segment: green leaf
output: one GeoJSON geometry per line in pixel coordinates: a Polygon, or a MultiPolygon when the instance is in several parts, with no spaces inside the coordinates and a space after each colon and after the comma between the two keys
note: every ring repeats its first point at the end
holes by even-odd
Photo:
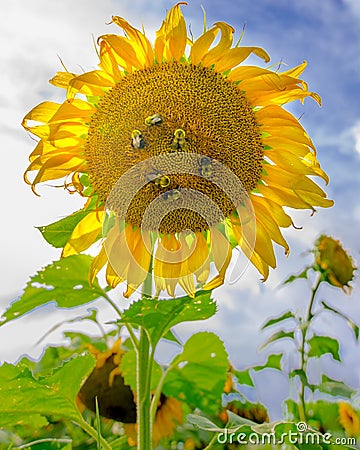
{"type": "Polygon", "coordinates": [[[259,349],[260,351],[264,349],[269,344],[284,338],[289,338],[292,340],[294,340],[294,332],[292,331],[286,332],[282,330],[280,330],[272,335],[261,345],[259,349]]]}
{"type": "Polygon", "coordinates": [[[49,377],[39,379],[35,379],[32,374],[27,368],[14,366],[6,363],[0,367],[0,417],[7,414],[34,415],[51,415],[60,416],[77,422],[82,421],[81,414],[77,408],[75,399],[81,385],[94,366],[95,360],[93,356],[89,355],[82,355],[71,360],[58,369],[49,377]]]}
{"type": "Polygon", "coordinates": [[[35,414],[31,415],[18,413],[0,413],[0,421],[1,427],[5,428],[24,427],[28,429],[32,429],[36,430],[48,425],[47,419],[39,414],[35,414]]]}
{"type": "Polygon", "coordinates": [[[56,248],[63,248],[70,238],[74,229],[77,225],[90,211],[82,209],[58,221],[45,226],[40,226],[36,227],[41,233],[45,240],[51,245],[56,248]]]}
{"type": "Polygon", "coordinates": [[[264,329],[277,323],[290,319],[295,319],[295,315],[292,311],[288,311],[286,312],[280,316],[270,319],[263,325],[261,329],[264,329]]]}
{"type": "Polygon", "coordinates": [[[168,374],[165,380],[164,389],[165,395],[177,397],[209,414],[216,412],[221,405],[221,399],[224,387],[227,377],[227,373],[229,365],[227,353],[223,343],[218,336],[212,333],[204,332],[200,332],[190,337],[184,346],[182,353],[175,357],[171,364],[172,369],[168,374]]]}
{"type": "Polygon", "coordinates": [[[298,279],[307,279],[307,275],[308,271],[313,267],[311,266],[309,266],[305,268],[300,274],[296,275],[295,274],[290,276],[290,277],[283,282],[283,285],[290,283],[298,279]]]}
{"type": "Polygon", "coordinates": [[[331,354],[334,359],[341,362],[341,359],[339,353],[339,342],[332,338],[325,336],[314,336],[308,341],[309,349],[308,356],[318,358],[325,354],[331,354]]]}
{"type": "Polygon", "coordinates": [[[269,355],[265,364],[253,367],[253,370],[257,372],[258,371],[270,368],[282,371],[281,362],[283,355],[282,353],[279,354],[273,354],[269,355]]]}
{"type": "Polygon", "coordinates": [[[347,398],[350,398],[356,391],[347,385],[343,382],[332,379],[323,374],[321,383],[319,387],[319,391],[335,396],[339,396],[347,398]]]}
{"type": "MultiPolygon", "coordinates": [[[[125,384],[131,387],[131,389],[135,392],[137,391],[136,368],[136,354],[135,350],[130,350],[122,356],[120,365],[121,373],[125,380],[125,384]]],[[[151,384],[150,389],[155,390],[159,382],[162,375],[162,368],[153,360],[152,367],[152,371],[151,384]]]]}
{"type": "Polygon", "coordinates": [[[210,420],[207,417],[196,414],[190,414],[186,416],[186,418],[187,422],[191,423],[193,425],[198,429],[213,432],[222,432],[224,428],[221,428],[210,420]]]}
{"type": "Polygon", "coordinates": [[[328,305],[323,301],[322,300],[322,305],[324,308],[325,309],[330,311],[338,315],[344,319],[349,327],[351,328],[354,333],[356,341],[360,340],[359,339],[359,326],[356,325],[354,321],[347,316],[341,312],[333,308],[328,305]]]}
{"type": "Polygon", "coordinates": [[[309,384],[307,376],[305,371],[301,369],[293,369],[289,374],[289,378],[293,378],[297,376],[299,377],[303,385],[308,386],[309,386],[309,384]]]}
{"type": "Polygon", "coordinates": [[[203,320],[208,318],[215,314],[216,310],[216,303],[210,298],[211,292],[201,291],[196,294],[195,298],[191,298],[187,296],[169,300],[163,300],[143,299],[132,303],[128,309],[124,311],[121,319],[117,323],[132,323],[130,324],[141,326],[148,331],[151,339],[151,343],[154,347],[160,339],[167,334],[171,327],[177,324],[188,321],[203,320]]]}
{"type": "Polygon", "coordinates": [[[250,369],[245,369],[247,370],[239,371],[235,371],[233,372],[236,377],[239,384],[247,385],[253,387],[254,387],[254,384],[250,374],[250,369]]]}
{"type": "Polygon", "coordinates": [[[96,279],[91,288],[88,281],[88,275],[92,257],[85,255],[73,255],[52,263],[44,268],[31,278],[26,287],[22,296],[11,304],[2,317],[2,325],[27,313],[40,306],[53,302],[60,308],[70,308],[83,305],[93,301],[106,294],[100,287],[96,279]]]}

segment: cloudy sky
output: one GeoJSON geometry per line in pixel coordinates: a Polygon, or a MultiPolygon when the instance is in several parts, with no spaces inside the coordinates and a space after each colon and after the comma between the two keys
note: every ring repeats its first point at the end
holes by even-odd
{"type": "MultiPolygon", "coordinates": [[[[243,45],[263,46],[272,57],[272,65],[281,61],[291,68],[306,59],[309,64],[304,76],[311,89],[321,95],[324,104],[320,109],[311,99],[288,108],[299,118],[317,145],[320,161],[331,180],[327,190],[329,197],[335,199],[335,208],[320,211],[312,218],[309,213],[295,213],[295,222],[302,230],[286,230],[285,234],[291,245],[291,255],[287,259],[278,250],[278,269],[272,273],[267,283],[262,285],[256,272],[250,268],[237,284],[224,286],[215,292],[215,298],[219,299],[219,313],[206,323],[187,324],[176,330],[183,340],[196,329],[214,330],[224,339],[232,360],[238,368],[265,361],[265,356],[256,352],[266,335],[258,330],[267,317],[277,315],[289,307],[303,309],[310,294],[305,282],[291,288],[279,286],[289,273],[297,272],[311,260],[307,252],[320,233],[327,233],[340,239],[359,264],[360,195],[360,2],[356,0],[304,0],[297,2],[290,0],[201,0],[190,0],[183,13],[196,37],[202,29],[201,3],[206,8],[208,25],[218,21],[226,21],[236,28],[238,37],[244,24],[246,29],[243,45]]],[[[123,16],[139,28],[144,23],[147,34],[152,37],[162,21],[165,11],[174,4],[167,0],[64,0],[60,2],[16,0],[0,4],[2,23],[0,34],[2,61],[0,98],[2,163],[1,190],[3,203],[0,239],[2,259],[0,275],[1,279],[0,310],[20,293],[30,275],[59,256],[59,252],[49,247],[34,226],[52,223],[82,206],[81,200],[53,187],[39,187],[40,197],[35,196],[21,178],[35,143],[20,125],[23,116],[35,105],[45,100],[63,101],[63,92],[49,85],[48,81],[57,70],[61,70],[59,56],[70,72],[96,69],[97,59],[91,37],[118,31],[116,25],[107,25],[113,15],[123,16]]],[[[65,318],[74,316],[74,311],[56,312],[52,306],[0,329],[0,360],[15,361],[24,351],[36,357],[42,349],[34,344],[50,326],[65,318]]],[[[314,371],[325,370],[344,379],[355,387],[359,387],[360,353],[345,325],[327,314],[316,324],[322,333],[328,332],[339,338],[345,363],[344,368],[328,360],[321,362],[314,371]]],[[[257,374],[258,395],[278,416],[282,400],[289,395],[289,388],[281,375],[257,374]]],[[[324,288],[320,296],[350,315],[360,324],[359,282],[355,282],[352,297],[346,297],[332,288],[324,288]]],[[[62,335],[54,333],[48,342],[57,343],[62,335]]],[[[99,304],[105,319],[108,312],[99,304]]]]}

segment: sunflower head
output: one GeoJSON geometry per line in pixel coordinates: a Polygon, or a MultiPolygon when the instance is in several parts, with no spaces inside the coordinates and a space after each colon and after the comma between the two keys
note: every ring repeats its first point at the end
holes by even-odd
{"type": "Polygon", "coordinates": [[[77,223],[63,250],[63,256],[83,252],[102,236],[102,248],[91,267],[90,282],[105,265],[108,284],[113,287],[122,282],[127,282],[126,296],[131,295],[143,282],[151,270],[157,293],[165,291],[173,297],[178,284],[192,297],[197,288],[212,289],[223,284],[233,249],[236,245],[266,280],[270,267],[276,267],[273,243],[283,246],[286,255],[290,249],[280,230],[293,224],[284,207],[312,210],[333,205],[325,193],[310,177],[316,176],[329,181],[317,160],[315,146],[299,121],[282,107],[290,102],[310,97],[320,103],[320,99],[300,77],[307,63],[284,71],[244,64],[252,53],[267,63],[270,58],[264,49],[254,46],[248,47],[233,43],[234,28],[223,22],[216,22],[196,39],[189,38],[180,2],[169,10],[152,43],[143,31],[138,30],[121,17],[113,16],[113,21],[126,35],[108,34],[99,37],[99,69],[84,73],[58,72],[51,80],[52,84],[67,91],[64,103],[43,102],[24,117],[23,126],[40,139],[31,156],[25,179],[34,190],[40,182],[62,179],[66,188],[88,197],[83,216],[77,223]],[[211,270],[216,275],[209,280],[211,270]]]}
{"type": "Polygon", "coordinates": [[[220,418],[224,423],[228,422],[228,416],[227,411],[230,411],[239,416],[260,424],[265,422],[269,422],[269,418],[268,413],[266,409],[263,405],[259,403],[255,404],[250,402],[243,402],[236,400],[227,404],[225,409],[220,413],[220,418]]]}
{"type": "Polygon", "coordinates": [[[353,279],[356,268],[351,257],[343,248],[340,242],[329,236],[323,235],[319,237],[316,243],[315,253],[316,263],[326,280],[332,285],[340,288],[347,292],[351,291],[349,284],[353,279]]]}
{"type": "Polygon", "coordinates": [[[360,437],[360,421],[359,414],[355,411],[351,405],[345,402],[340,402],[338,406],[339,406],[339,416],[338,418],[339,422],[345,431],[347,436],[352,437],[360,437]]]}
{"type": "MultiPolygon", "coordinates": [[[[120,367],[121,359],[125,352],[121,347],[121,340],[116,340],[112,347],[103,352],[100,351],[93,346],[89,344],[89,350],[96,358],[96,365],[93,371],[82,386],[77,397],[78,408],[82,411],[85,407],[94,412],[96,411],[96,397],[98,402],[99,412],[102,417],[118,421],[124,423],[124,428],[129,440],[129,445],[136,445],[137,428],[136,423],[136,410],[135,395],[129,386],[125,384],[125,380],[121,373],[120,367]]],[[[172,436],[177,425],[183,423],[183,414],[181,402],[172,397],[168,397],[161,393],[153,426],[153,441],[156,446],[161,439],[172,436]]]]}
{"type": "Polygon", "coordinates": [[[78,399],[89,409],[94,412],[96,411],[95,400],[98,399],[99,412],[101,416],[125,423],[136,423],[136,406],[133,393],[128,385],[126,385],[124,379],[119,370],[119,366],[123,352],[120,348],[120,341],[117,341],[112,348],[104,352],[99,352],[93,346],[89,349],[96,357],[96,366],[81,388],[78,394],[78,399]]]}

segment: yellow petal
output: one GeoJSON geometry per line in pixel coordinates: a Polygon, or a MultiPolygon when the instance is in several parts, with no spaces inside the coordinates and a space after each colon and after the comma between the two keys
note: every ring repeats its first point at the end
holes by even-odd
{"type": "Polygon", "coordinates": [[[167,292],[173,297],[175,294],[175,288],[180,276],[181,270],[181,245],[174,234],[169,235],[164,235],[159,243],[155,256],[154,263],[154,277],[157,290],[166,288],[167,292]]]}
{"type": "Polygon", "coordinates": [[[86,101],[79,99],[75,98],[66,101],[60,106],[52,117],[49,121],[49,123],[73,122],[83,121],[89,121],[90,117],[97,109],[92,105],[86,101]]]}
{"type": "Polygon", "coordinates": [[[190,57],[192,64],[197,65],[199,64],[211,45],[215,39],[219,31],[219,27],[215,26],[200,36],[193,44],[190,51],[190,57]]]}
{"type": "Polygon", "coordinates": [[[132,251],[137,242],[137,237],[131,225],[127,225],[124,230],[120,231],[117,222],[109,233],[109,239],[104,242],[105,247],[108,255],[108,258],[114,271],[122,281],[127,279],[129,266],[132,256],[132,251]]]}
{"type": "Polygon", "coordinates": [[[108,261],[106,252],[103,246],[102,246],[100,251],[98,255],[94,258],[90,266],[89,273],[89,283],[91,287],[99,271],[103,268],[107,261],[108,261]]]}
{"type": "Polygon", "coordinates": [[[215,63],[216,71],[220,72],[224,72],[237,66],[247,58],[252,52],[261,58],[267,63],[270,59],[269,55],[262,48],[258,47],[235,47],[237,48],[232,48],[225,52],[221,57],[217,59],[215,63]]]}
{"type": "Polygon", "coordinates": [[[240,225],[238,218],[232,215],[230,219],[232,225],[232,229],[234,236],[245,255],[263,276],[263,281],[267,280],[269,273],[269,266],[258,253],[254,250],[253,235],[253,230],[247,230],[247,224],[242,224],[243,226],[240,225]]]}
{"type": "Polygon", "coordinates": [[[214,227],[210,228],[211,243],[211,247],[212,257],[214,261],[215,266],[220,273],[207,283],[204,285],[203,289],[208,290],[214,289],[224,283],[226,271],[231,260],[232,253],[230,245],[227,238],[219,231],[214,227]]]}
{"type": "Polygon", "coordinates": [[[210,271],[210,253],[208,245],[205,238],[201,232],[196,232],[194,241],[191,248],[191,253],[188,259],[188,267],[189,273],[192,273],[196,275],[196,278],[199,283],[204,283],[207,281],[210,271]]]}
{"type": "Polygon", "coordinates": [[[130,25],[126,20],[118,16],[113,16],[111,20],[123,29],[127,35],[131,43],[134,47],[137,55],[142,64],[142,68],[147,67],[151,67],[154,63],[154,54],[152,46],[150,42],[144,34],[135,28],[130,25]]]}
{"type": "Polygon", "coordinates": [[[162,24],[161,28],[156,32],[155,49],[155,56],[158,63],[162,62],[164,57],[168,63],[173,57],[176,62],[180,60],[184,53],[187,41],[186,24],[179,5],[185,5],[188,3],[180,2],[170,9],[167,14],[165,19],[162,24]]]}
{"type": "MultiPolygon", "coordinates": [[[[60,179],[71,174],[72,172],[80,170],[84,163],[84,159],[75,157],[72,155],[65,154],[65,155],[56,156],[49,159],[45,162],[39,165],[39,169],[37,174],[33,181],[29,183],[34,187],[39,183],[44,181],[60,179]]],[[[27,172],[34,170],[34,166],[36,166],[37,162],[36,160],[28,167],[27,172]]]]}
{"type": "Polygon", "coordinates": [[[49,83],[57,87],[67,89],[71,80],[79,75],[73,73],[67,72],[57,72],[55,76],[51,79],[50,78],[49,83]]]}
{"type": "Polygon", "coordinates": [[[112,63],[110,67],[111,73],[114,73],[118,80],[121,77],[120,72],[115,67],[120,66],[128,72],[131,72],[133,67],[139,70],[145,68],[144,64],[140,62],[136,50],[129,40],[121,36],[111,35],[103,35],[98,39],[101,39],[100,48],[100,67],[104,69],[109,67],[109,62],[112,63]],[[111,56],[110,61],[108,61],[108,56],[111,56]]]}
{"type": "Polygon", "coordinates": [[[120,283],[124,281],[124,280],[120,278],[116,272],[114,270],[109,262],[107,266],[106,273],[106,281],[108,285],[112,288],[114,288],[120,283]]]}
{"type": "Polygon", "coordinates": [[[102,96],[107,89],[113,87],[116,82],[111,75],[105,72],[98,70],[85,73],[74,78],[70,81],[67,93],[67,98],[72,98],[78,93],[93,96],[100,95],[102,96]]]}
{"type": "Polygon", "coordinates": [[[294,190],[295,191],[306,191],[310,193],[315,193],[320,196],[325,197],[326,195],[324,191],[312,180],[305,176],[296,176],[295,174],[285,171],[279,167],[270,164],[265,166],[266,173],[267,174],[263,176],[263,180],[270,186],[282,187],[294,190]]]}
{"type": "Polygon", "coordinates": [[[101,233],[103,220],[105,214],[103,210],[90,211],[78,224],[77,224],[72,233],[70,238],[64,247],[62,254],[63,257],[79,253],[85,250],[91,246],[97,239],[101,233]]]}
{"type": "Polygon", "coordinates": [[[130,263],[127,277],[128,289],[134,291],[141,285],[146,278],[148,274],[150,266],[152,254],[151,248],[150,237],[150,233],[142,233],[140,229],[137,232],[140,234],[140,238],[138,240],[131,253],[131,259],[130,263]]]}
{"type": "Polygon", "coordinates": [[[269,214],[280,227],[288,227],[292,224],[292,220],[290,216],[284,212],[283,208],[277,203],[267,198],[252,194],[250,194],[251,201],[255,207],[260,204],[266,209],[268,216],[269,214]]]}
{"type": "Polygon", "coordinates": [[[202,57],[201,61],[203,65],[207,67],[212,65],[216,63],[218,59],[222,58],[223,54],[230,49],[233,41],[234,28],[224,22],[217,22],[214,24],[221,32],[221,37],[219,43],[215,47],[211,49],[202,57]]]}
{"type": "Polygon", "coordinates": [[[261,223],[262,227],[267,232],[269,237],[274,241],[280,245],[284,247],[286,255],[289,253],[289,247],[287,243],[281,233],[278,225],[271,215],[270,211],[266,208],[259,202],[257,201],[255,196],[253,196],[252,199],[256,217],[257,228],[259,223],[261,223]]]}
{"type": "Polygon", "coordinates": [[[29,127],[27,123],[29,121],[39,122],[45,124],[49,122],[50,120],[58,110],[61,105],[57,103],[53,102],[46,101],[41,103],[35,107],[23,118],[22,125],[26,130],[32,131],[33,127],[29,127]]]}

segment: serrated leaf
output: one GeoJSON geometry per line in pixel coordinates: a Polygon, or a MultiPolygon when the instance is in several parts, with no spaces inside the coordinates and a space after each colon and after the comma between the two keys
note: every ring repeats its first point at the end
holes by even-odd
{"type": "Polygon", "coordinates": [[[70,238],[74,229],[77,225],[90,211],[82,209],[58,221],[45,226],[40,226],[36,227],[40,232],[46,241],[51,245],[56,248],[63,248],[70,238]]]}
{"type": "Polygon", "coordinates": [[[77,422],[82,421],[82,417],[76,405],[76,397],[81,385],[94,366],[95,360],[93,356],[89,355],[82,355],[71,360],[55,371],[51,376],[38,379],[34,378],[30,370],[11,365],[6,363],[0,367],[0,417],[5,414],[52,415],[60,416],[77,422]]]}
{"type": "MultiPolygon", "coordinates": [[[[120,364],[121,373],[124,378],[126,385],[130,386],[135,393],[137,391],[136,368],[136,354],[135,350],[130,350],[122,356],[120,364]]],[[[156,389],[162,375],[162,370],[160,366],[153,360],[152,367],[151,384],[150,388],[152,391],[156,389]]]]}
{"type": "Polygon", "coordinates": [[[268,345],[272,343],[281,339],[288,338],[294,340],[294,332],[292,331],[286,332],[282,330],[280,330],[272,335],[260,346],[259,350],[261,351],[268,345]]]}
{"type": "Polygon", "coordinates": [[[234,371],[234,375],[235,375],[239,384],[247,385],[253,387],[254,387],[254,384],[250,374],[250,369],[245,369],[247,370],[239,371],[234,371]]]}
{"type": "Polygon", "coordinates": [[[4,428],[25,427],[29,430],[30,428],[35,430],[43,427],[49,424],[47,419],[39,414],[27,415],[29,414],[22,414],[20,412],[16,413],[0,413],[0,425],[4,428]]]}
{"type": "Polygon", "coordinates": [[[295,314],[291,311],[287,311],[280,316],[270,319],[260,328],[263,329],[264,329],[277,323],[290,319],[295,319],[295,314]]]}
{"type": "Polygon", "coordinates": [[[319,387],[319,391],[335,396],[339,396],[347,398],[350,398],[356,391],[341,381],[335,380],[323,374],[322,377],[321,383],[319,387]]]}
{"type": "Polygon", "coordinates": [[[353,320],[341,312],[335,309],[328,305],[323,301],[322,300],[322,305],[324,308],[325,309],[330,311],[338,315],[344,319],[349,327],[351,328],[354,333],[356,341],[360,340],[359,339],[359,326],[357,326],[353,320]]]}
{"type": "Polygon", "coordinates": [[[253,370],[257,372],[258,371],[270,368],[282,371],[281,362],[283,355],[282,353],[279,354],[273,354],[269,355],[265,364],[253,367],[253,370]]]}
{"type": "Polygon", "coordinates": [[[211,292],[199,291],[193,299],[187,296],[175,299],[165,300],[142,299],[131,304],[129,308],[125,310],[119,323],[129,323],[135,325],[141,326],[148,331],[151,339],[151,343],[154,347],[160,339],[174,326],[177,324],[188,321],[203,320],[208,318],[215,314],[216,310],[216,304],[211,298],[211,292]]]}
{"type": "Polygon", "coordinates": [[[59,260],[52,263],[47,266],[30,279],[21,297],[10,305],[3,315],[1,325],[10,321],[16,319],[38,307],[54,301],[59,308],[70,308],[86,304],[106,295],[95,279],[91,288],[88,281],[88,272],[93,258],[87,255],[74,255],[59,260]]]}
{"type": "Polygon", "coordinates": [[[174,368],[168,374],[165,380],[164,389],[165,395],[177,397],[209,414],[216,412],[221,405],[221,399],[229,365],[228,357],[223,343],[218,336],[212,333],[204,332],[200,332],[190,337],[184,346],[182,353],[174,358],[170,365],[174,368]]]}
{"type": "Polygon", "coordinates": [[[325,336],[314,336],[308,341],[309,349],[308,356],[318,358],[325,354],[331,354],[334,359],[341,362],[339,351],[339,342],[332,338],[325,336]]]}

